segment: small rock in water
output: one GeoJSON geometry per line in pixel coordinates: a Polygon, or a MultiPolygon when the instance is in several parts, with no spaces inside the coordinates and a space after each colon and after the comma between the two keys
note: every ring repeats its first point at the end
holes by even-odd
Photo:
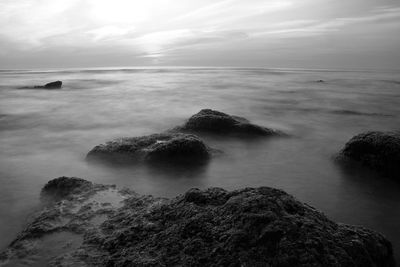
{"type": "Polygon", "coordinates": [[[38,88],[51,89],[60,89],[62,86],[62,81],[57,81],[49,83],[48,83],[43,86],[34,86],[34,88],[38,88]]]}
{"type": "Polygon", "coordinates": [[[354,161],[359,162],[363,165],[367,166],[389,177],[398,178],[400,177],[400,132],[382,132],[377,131],[373,132],[369,132],[358,134],[348,141],[338,156],[338,160],[343,162],[354,161]]]}
{"type": "Polygon", "coordinates": [[[194,115],[182,126],[176,128],[175,130],[189,131],[198,132],[207,132],[217,134],[235,134],[244,135],[263,136],[282,135],[282,133],[278,131],[250,123],[247,119],[241,117],[229,115],[225,113],[209,109],[203,109],[198,113],[194,115]]]}
{"type": "Polygon", "coordinates": [[[88,153],[87,158],[90,159],[104,159],[114,161],[141,162],[163,162],[190,163],[203,162],[211,156],[210,148],[205,145],[201,139],[194,135],[177,133],[163,133],[146,136],[127,138],[121,138],[96,146],[88,153]]]}

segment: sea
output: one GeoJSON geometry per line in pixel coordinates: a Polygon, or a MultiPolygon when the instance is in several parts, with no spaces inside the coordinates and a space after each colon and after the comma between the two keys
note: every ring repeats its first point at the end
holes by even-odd
{"type": "Polygon", "coordinates": [[[0,250],[4,249],[18,234],[41,207],[40,190],[48,180],[62,176],[76,176],[98,183],[128,187],[142,194],[173,197],[191,188],[221,187],[230,190],[248,187],[267,186],[282,189],[319,210],[336,222],[359,225],[381,232],[392,242],[397,259],[400,263],[400,182],[361,167],[347,168],[337,163],[334,158],[351,137],[364,131],[400,131],[400,71],[382,71],[242,68],[136,68],[0,70],[0,250]],[[130,166],[95,164],[86,161],[85,156],[94,146],[119,137],[132,137],[162,132],[182,124],[192,115],[206,107],[246,118],[256,124],[280,130],[288,134],[286,138],[243,139],[220,136],[201,136],[208,145],[224,152],[217,155],[206,165],[196,168],[157,168],[138,165],[130,166]],[[25,89],[57,80],[64,82],[61,90],[25,89]]]}

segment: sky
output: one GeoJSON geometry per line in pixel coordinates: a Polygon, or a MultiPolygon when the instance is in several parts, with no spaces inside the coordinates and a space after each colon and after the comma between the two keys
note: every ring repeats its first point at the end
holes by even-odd
{"type": "Polygon", "coordinates": [[[0,69],[21,68],[107,67],[112,66],[190,66],[310,68],[383,69],[400,69],[400,0],[349,0],[345,1],[329,0],[0,0],[0,69]]]}

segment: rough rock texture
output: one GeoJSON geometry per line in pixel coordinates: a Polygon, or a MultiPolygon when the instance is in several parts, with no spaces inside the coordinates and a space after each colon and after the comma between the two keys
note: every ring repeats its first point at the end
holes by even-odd
{"type": "Polygon", "coordinates": [[[51,89],[60,89],[62,86],[62,81],[57,81],[49,83],[48,83],[43,86],[34,86],[34,88],[38,88],[51,89]]]}
{"type": "Polygon", "coordinates": [[[72,177],[67,177],[63,176],[49,181],[43,188],[41,192],[42,197],[50,197],[63,198],[71,194],[78,193],[82,191],[87,191],[93,184],[86,180],[80,178],[72,177]]]}
{"type": "Polygon", "coordinates": [[[209,109],[203,109],[198,113],[192,116],[184,125],[175,129],[183,131],[200,132],[206,132],[218,134],[228,134],[251,135],[260,136],[283,135],[278,131],[252,124],[246,119],[241,117],[233,116],[217,111],[209,109]]]}
{"type": "Polygon", "coordinates": [[[80,192],[54,204],[40,214],[0,257],[11,265],[35,253],[36,257],[31,257],[33,265],[37,259],[38,247],[50,236],[64,232],[76,234],[74,241],[69,241],[70,245],[60,244],[64,250],[56,255],[47,255],[46,263],[55,266],[288,266],[363,266],[395,266],[393,258],[391,244],[381,235],[365,228],[334,223],[308,205],[299,202],[283,191],[266,187],[228,191],[218,188],[212,188],[205,190],[193,189],[171,200],[149,196],[140,196],[130,191],[117,190],[109,187],[92,184],[86,193],[80,192]],[[113,200],[114,206],[105,206],[98,196],[102,194],[113,200]],[[48,225],[41,231],[36,231],[34,225],[48,225]],[[28,235],[34,230],[37,235],[28,235]],[[121,202],[115,201],[116,196],[121,202]]]}
{"type": "Polygon", "coordinates": [[[364,165],[376,170],[390,177],[399,178],[400,176],[400,132],[366,132],[355,136],[350,140],[346,144],[342,151],[341,151],[338,160],[345,161],[351,160],[359,162],[364,165]]]}
{"type": "Polygon", "coordinates": [[[90,159],[94,158],[127,161],[165,162],[174,162],[191,163],[202,162],[208,159],[210,155],[210,149],[195,135],[176,133],[165,133],[163,134],[155,134],[147,136],[117,139],[95,147],[88,153],[87,158],[90,159]]]}
{"type": "Polygon", "coordinates": [[[46,195],[43,209],[32,217],[28,225],[0,255],[0,266],[8,266],[12,267],[21,266],[100,266],[109,255],[95,249],[86,244],[86,240],[98,234],[100,224],[123,205],[123,200],[138,195],[128,189],[118,190],[113,186],[95,184],[79,178],[60,177],[47,183],[40,194],[46,195]],[[81,259],[80,254],[85,255],[87,259],[81,259]],[[102,258],[96,262],[96,257],[102,258]]]}

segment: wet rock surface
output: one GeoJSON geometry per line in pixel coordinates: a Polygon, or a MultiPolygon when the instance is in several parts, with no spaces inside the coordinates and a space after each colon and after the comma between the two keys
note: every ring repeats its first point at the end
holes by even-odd
{"type": "Polygon", "coordinates": [[[66,198],[47,207],[33,219],[32,223],[25,229],[1,256],[2,263],[11,266],[17,266],[21,260],[28,259],[34,264],[43,259],[31,256],[39,251],[51,241],[55,255],[46,255],[45,264],[52,266],[361,266],[395,266],[393,258],[391,244],[381,235],[365,228],[335,223],[313,208],[298,201],[283,191],[267,187],[251,188],[229,191],[219,188],[211,188],[206,190],[192,189],[182,195],[172,199],[159,198],[150,196],[140,196],[129,190],[119,190],[112,186],[91,184],[86,191],[77,191],[66,198]],[[64,242],[53,242],[61,236],[64,242]],[[42,226],[38,232],[38,225],[42,226]]]}
{"type": "Polygon", "coordinates": [[[368,132],[357,135],[348,141],[338,156],[338,160],[343,163],[350,163],[353,161],[360,163],[389,177],[398,178],[400,177],[400,132],[377,132],[368,132]]]}
{"type": "Polygon", "coordinates": [[[182,126],[176,128],[176,130],[180,131],[201,132],[205,132],[217,134],[247,135],[259,136],[263,136],[284,135],[279,131],[256,125],[251,123],[246,119],[241,117],[229,115],[225,113],[214,110],[208,109],[203,109],[198,113],[189,118],[189,120],[182,126]]]}
{"type": "Polygon", "coordinates": [[[109,256],[90,247],[87,243],[87,238],[95,236],[99,230],[99,225],[104,222],[107,218],[123,205],[123,200],[136,195],[133,191],[126,189],[117,190],[114,186],[94,184],[81,178],[69,177],[61,177],[50,181],[43,188],[41,194],[47,197],[42,210],[34,214],[27,226],[0,256],[0,266],[98,266],[95,255],[105,257],[109,256]],[[83,260],[78,256],[91,254],[91,259],[83,260]]]}
{"type": "Polygon", "coordinates": [[[185,163],[192,164],[201,163],[208,160],[211,154],[211,149],[205,145],[203,141],[194,135],[177,133],[163,133],[161,134],[155,134],[147,136],[124,138],[120,138],[95,147],[87,154],[87,159],[98,159],[122,162],[142,162],[155,163],[164,162],[185,163]]]}

